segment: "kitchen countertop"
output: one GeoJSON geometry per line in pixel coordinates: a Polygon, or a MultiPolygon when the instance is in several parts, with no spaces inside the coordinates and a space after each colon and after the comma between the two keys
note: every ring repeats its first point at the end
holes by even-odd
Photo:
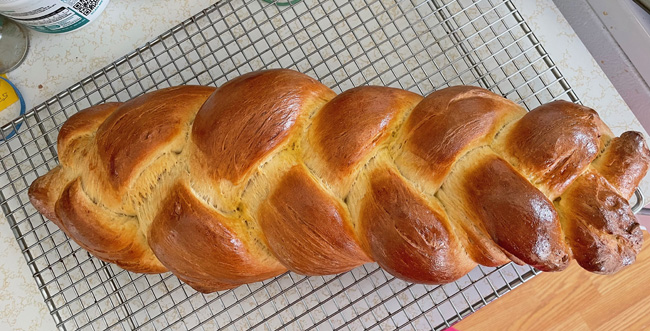
{"type": "MultiPolygon", "coordinates": [[[[650,316],[647,311],[650,301],[650,289],[647,285],[647,272],[650,268],[650,247],[646,244],[638,255],[635,263],[614,275],[605,276],[587,272],[574,262],[565,270],[559,273],[543,273],[524,284],[454,325],[460,331],[498,330],[502,331],[519,330],[643,330],[650,328],[650,316]]],[[[650,235],[646,231],[643,238],[647,243],[650,239],[650,235]]]]}
{"type": "MultiPolygon", "coordinates": [[[[48,35],[31,32],[31,48],[25,63],[7,75],[21,90],[26,99],[28,108],[39,104],[157,36],[182,21],[218,1],[212,0],[199,0],[188,2],[161,0],[154,2],[113,0],[99,19],[81,30],[65,35],[48,35]]],[[[551,0],[539,0],[534,2],[522,0],[513,0],[513,2],[583,103],[599,111],[604,120],[617,135],[628,130],[640,131],[647,134],[551,0]]],[[[5,218],[0,218],[0,329],[53,330],[55,325],[32,277],[5,218]]],[[[0,113],[0,124],[17,116],[18,110],[14,107],[0,113]]],[[[640,187],[646,196],[650,196],[650,186],[647,177],[640,187]]]]}

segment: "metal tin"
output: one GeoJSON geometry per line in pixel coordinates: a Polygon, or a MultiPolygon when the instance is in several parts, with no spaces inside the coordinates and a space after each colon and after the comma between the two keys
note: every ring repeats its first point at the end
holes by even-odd
{"type": "Polygon", "coordinates": [[[29,47],[29,35],[25,28],[20,25],[15,23],[10,20],[0,17],[0,74],[6,73],[18,67],[24,60],[27,54],[29,47]]]}

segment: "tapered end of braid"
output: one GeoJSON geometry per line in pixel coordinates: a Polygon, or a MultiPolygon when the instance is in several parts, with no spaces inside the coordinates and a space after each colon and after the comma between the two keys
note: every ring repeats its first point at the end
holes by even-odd
{"type": "Polygon", "coordinates": [[[629,131],[624,133],[619,137],[612,139],[605,150],[593,164],[594,168],[626,199],[630,199],[634,193],[640,182],[646,175],[650,161],[650,154],[644,138],[640,132],[629,131]]]}
{"type": "Polygon", "coordinates": [[[642,246],[643,235],[639,225],[627,202],[603,176],[594,171],[588,171],[575,181],[556,203],[562,218],[563,229],[567,240],[572,249],[574,259],[585,269],[592,272],[604,274],[612,274],[633,263],[642,246]]]}

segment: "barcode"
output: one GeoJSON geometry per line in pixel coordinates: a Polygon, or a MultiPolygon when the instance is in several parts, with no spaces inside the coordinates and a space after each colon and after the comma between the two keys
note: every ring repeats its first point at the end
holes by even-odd
{"type": "Polygon", "coordinates": [[[100,1],[101,0],[79,0],[74,4],[73,8],[80,12],[82,14],[86,15],[90,15],[98,5],[100,1]]]}

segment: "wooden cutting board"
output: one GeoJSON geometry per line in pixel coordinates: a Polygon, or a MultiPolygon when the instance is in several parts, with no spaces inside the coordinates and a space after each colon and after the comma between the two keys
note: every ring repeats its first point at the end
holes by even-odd
{"type": "Polygon", "coordinates": [[[650,329],[650,235],[644,231],[644,246],[635,263],[613,276],[596,275],[583,270],[573,261],[567,270],[557,273],[542,273],[453,326],[460,331],[483,330],[633,330],[650,329]]]}

